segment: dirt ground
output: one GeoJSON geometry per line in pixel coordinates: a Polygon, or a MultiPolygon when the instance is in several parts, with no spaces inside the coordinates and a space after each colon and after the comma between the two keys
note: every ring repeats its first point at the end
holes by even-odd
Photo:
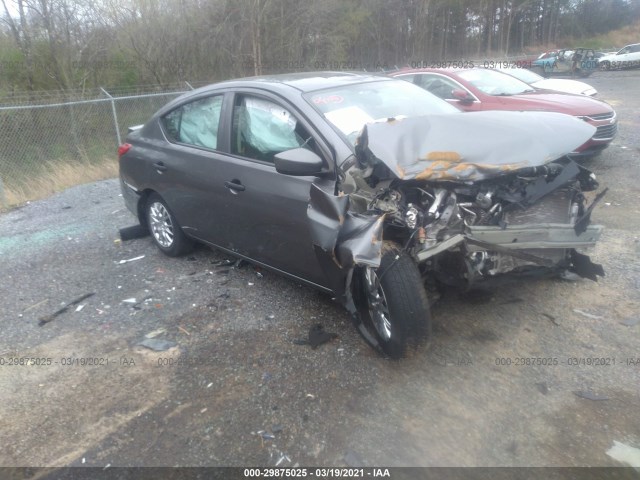
{"type": "Polygon", "coordinates": [[[602,155],[586,163],[610,191],[592,217],[607,228],[603,239],[590,255],[607,270],[602,281],[543,280],[516,284],[484,294],[448,292],[434,308],[434,334],[429,347],[423,346],[398,363],[381,358],[360,339],[345,312],[328,297],[268,272],[221,265],[224,255],[201,247],[188,257],[173,259],[162,256],[147,238],[119,243],[117,230],[135,221],[124,207],[116,180],[77,187],[0,215],[0,406],[0,466],[265,466],[269,465],[358,466],[622,466],[604,453],[617,441],[640,448],[640,185],[640,71],[598,72],[587,80],[619,113],[619,135],[602,155]],[[339,338],[316,349],[294,343],[318,322],[339,338]],[[176,343],[167,351],[155,352],[137,344],[152,335],[176,343]],[[89,292],[94,293],[41,327],[38,320],[89,292]]]}

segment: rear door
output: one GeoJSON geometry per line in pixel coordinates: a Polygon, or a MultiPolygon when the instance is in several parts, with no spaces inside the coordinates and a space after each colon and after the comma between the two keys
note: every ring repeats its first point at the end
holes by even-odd
{"type": "Polygon", "coordinates": [[[150,156],[150,175],[152,188],[163,197],[174,214],[185,233],[198,238],[203,238],[203,232],[207,231],[206,241],[217,244],[223,240],[216,231],[208,228],[209,224],[218,222],[216,209],[211,209],[208,205],[217,205],[223,200],[225,191],[218,177],[217,166],[224,158],[220,151],[219,138],[223,138],[224,124],[220,122],[225,96],[222,92],[198,97],[189,101],[174,109],[159,119],[160,127],[168,142],[162,142],[160,148],[150,156]]]}

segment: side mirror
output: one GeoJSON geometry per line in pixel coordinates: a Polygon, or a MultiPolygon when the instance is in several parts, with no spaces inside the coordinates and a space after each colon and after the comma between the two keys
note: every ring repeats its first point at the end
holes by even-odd
{"type": "Polygon", "coordinates": [[[323,161],[316,153],[304,148],[297,148],[288,150],[275,155],[274,160],[276,171],[282,174],[297,176],[312,176],[321,173],[323,165],[323,161]]]}
{"type": "Polygon", "coordinates": [[[466,105],[471,104],[474,102],[474,98],[466,91],[461,89],[454,89],[452,92],[453,97],[458,100],[459,100],[461,104],[465,104],[466,105]]]}

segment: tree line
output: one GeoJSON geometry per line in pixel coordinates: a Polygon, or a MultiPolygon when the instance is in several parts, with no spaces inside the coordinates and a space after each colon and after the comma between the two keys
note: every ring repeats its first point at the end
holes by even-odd
{"type": "Polygon", "coordinates": [[[244,0],[0,0],[0,94],[5,96],[17,93],[56,89],[64,91],[102,87],[129,87],[152,84],[161,86],[192,79],[210,82],[232,77],[302,70],[380,70],[417,62],[450,61],[494,55],[512,56],[537,46],[561,43],[569,38],[586,38],[622,27],[640,18],[640,2],[636,0],[244,0]]]}

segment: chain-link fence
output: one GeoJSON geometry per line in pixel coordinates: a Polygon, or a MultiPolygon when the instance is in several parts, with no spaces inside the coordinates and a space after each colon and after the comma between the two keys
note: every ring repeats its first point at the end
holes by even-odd
{"type": "Polygon", "coordinates": [[[65,95],[67,101],[58,101],[54,103],[36,103],[33,99],[13,98],[10,105],[0,105],[0,207],[41,196],[38,191],[42,181],[53,177],[61,165],[78,166],[80,171],[86,167],[96,167],[111,162],[111,172],[117,161],[116,147],[125,139],[128,126],[145,123],[153,113],[170,100],[192,87],[188,84],[182,84],[182,90],[130,95],[102,90],[97,98],[68,101],[69,95],[65,95]]]}

